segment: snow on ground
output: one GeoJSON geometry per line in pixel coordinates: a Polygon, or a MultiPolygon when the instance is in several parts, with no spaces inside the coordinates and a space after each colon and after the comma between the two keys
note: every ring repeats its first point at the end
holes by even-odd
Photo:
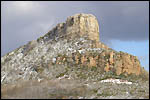
{"type": "Polygon", "coordinates": [[[111,79],[101,80],[102,83],[106,82],[110,82],[120,84],[129,84],[129,85],[133,83],[131,82],[126,81],[128,80],[115,79],[109,78],[111,79]]]}

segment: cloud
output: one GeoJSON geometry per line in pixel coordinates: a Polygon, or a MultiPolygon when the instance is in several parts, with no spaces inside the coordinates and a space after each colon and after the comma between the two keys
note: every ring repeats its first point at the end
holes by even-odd
{"type": "Polygon", "coordinates": [[[120,7],[107,7],[109,8],[103,7],[104,8],[100,11],[104,11],[104,13],[98,15],[100,19],[100,22],[99,22],[101,26],[100,25],[101,30],[102,30],[100,34],[103,38],[104,39],[113,40],[132,41],[139,41],[148,40],[149,30],[149,12],[148,7],[128,7],[127,9],[119,6],[120,7]],[[128,12],[129,11],[131,12],[128,12]],[[101,23],[102,22],[104,23],[101,23]]]}
{"type": "Polygon", "coordinates": [[[100,40],[103,42],[111,45],[111,40],[131,41],[141,41],[148,40],[149,34],[149,2],[140,2],[136,1],[132,2],[123,1],[125,2],[112,1],[108,2],[100,1],[85,1],[87,2],[79,1],[67,1],[69,2],[61,1],[43,1],[45,2],[39,1],[3,1],[1,5],[2,10],[1,14],[2,20],[1,25],[2,23],[2,54],[6,54],[5,53],[14,49],[26,43],[27,41],[35,39],[43,35],[50,30],[57,24],[61,22],[64,22],[67,18],[69,16],[73,15],[77,13],[90,13],[96,16],[98,20],[100,27],[100,40]]]}

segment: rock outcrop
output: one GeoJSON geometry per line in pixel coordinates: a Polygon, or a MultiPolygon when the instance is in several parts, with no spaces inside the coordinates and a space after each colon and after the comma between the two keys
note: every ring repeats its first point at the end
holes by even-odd
{"type": "Polygon", "coordinates": [[[100,67],[105,69],[103,70],[107,72],[111,71],[115,71],[116,74],[119,75],[122,73],[130,74],[134,74],[139,75],[141,73],[141,69],[139,60],[135,57],[137,56],[133,56],[126,53],[121,52],[109,51],[110,50],[106,51],[103,51],[103,53],[100,53],[93,49],[93,52],[91,53],[89,53],[89,51],[85,49],[83,49],[84,53],[79,53],[79,51],[75,52],[72,56],[68,58],[68,57],[63,55],[56,57],[57,61],[56,59],[57,64],[63,64],[68,63],[73,64],[73,62],[77,62],[75,63],[81,66],[96,67],[100,67]],[[67,59],[72,59],[70,60],[67,59]],[[75,58],[77,59],[74,59],[75,58]],[[63,60],[64,59],[66,60],[63,60]]]}
{"type": "MultiPolygon", "coordinates": [[[[22,46],[11,52],[2,57],[1,58],[1,79],[2,84],[16,82],[23,79],[25,80],[29,80],[45,78],[47,79],[56,78],[57,74],[62,72],[66,69],[60,69],[64,67],[62,67],[56,71],[52,72],[50,72],[58,68],[55,66],[83,67],[88,66],[86,67],[100,68],[101,72],[100,74],[106,73],[111,71],[116,74],[119,75],[124,73],[126,75],[132,74],[139,75],[141,74],[141,68],[140,63],[136,56],[133,56],[129,54],[121,52],[118,52],[110,48],[101,42],[99,42],[99,26],[96,17],[90,14],[77,14],[75,15],[67,18],[67,20],[65,23],[61,23],[59,24],[46,34],[36,40],[34,40],[23,46],[22,46]]],[[[75,75],[74,77],[75,77],[79,75],[75,75]]]]}
{"type": "Polygon", "coordinates": [[[98,22],[95,16],[94,16],[90,14],[76,14],[76,15],[68,17],[65,23],[61,23],[56,26],[55,28],[48,32],[48,34],[47,34],[43,37],[44,39],[53,38],[53,36],[63,35],[70,36],[69,38],[73,39],[76,35],[78,35],[82,37],[82,36],[86,34],[86,36],[87,34],[89,39],[99,41],[99,27],[98,22]]]}

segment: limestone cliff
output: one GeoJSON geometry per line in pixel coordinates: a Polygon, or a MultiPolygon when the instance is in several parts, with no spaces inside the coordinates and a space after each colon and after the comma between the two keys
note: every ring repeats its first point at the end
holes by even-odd
{"type": "Polygon", "coordinates": [[[53,38],[53,36],[57,36],[61,35],[64,36],[64,35],[68,36],[69,35],[73,40],[74,36],[78,35],[82,37],[82,36],[86,34],[86,36],[87,34],[89,39],[99,41],[99,27],[98,22],[95,16],[94,16],[90,14],[76,14],[76,15],[68,17],[65,23],[62,23],[58,24],[55,28],[50,31],[43,37],[44,39],[49,38],[53,38]]]}
{"type": "Polygon", "coordinates": [[[99,26],[96,17],[90,14],[77,14],[67,18],[67,22],[59,24],[46,34],[36,40],[31,41],[27,44],[18,48],[2,57],[1,58],[1,80],[2,84],[16,82],[20,80],[24,80],[45,79],[50,79],[57,78],[65,73],[66,73],[72,76],[72,78],[77,78],[80,76],[75,74],[77,72],[68,71],[68,67],[70,70],[71,68],[80,67],[80,68],[85,67],[92,68],[92,71],[95,67],[99,71],[96,75],[101,75],[110,71],[118,75],[123,74],[128,75],[130,74],[141,75],[141,68],[140,63],[136,56],[121,52],[118,52],[110,48],[104,44],[99,40],[99,26]]]}

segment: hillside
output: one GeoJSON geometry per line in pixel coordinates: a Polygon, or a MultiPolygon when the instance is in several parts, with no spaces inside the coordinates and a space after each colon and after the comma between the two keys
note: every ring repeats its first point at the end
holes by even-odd
{"type": "Polygon", "coordinates": [[[118,52],[110,48],[99,40],[99,27],[98,22],[95,16],[90,14],[76,14],[76,15],[68,17],[65,23],[61,23],[59,24],[43,36],[35,40],[31,41],[27,44],[18,48],[2,57],[1,58],[1,74],[2,98],[149,98],[149,73],[147,72],[141,67],[140,62],[137,57],[127,53],[123,52],[118,52]],[[121,83],[120,84],[111,82],[102,82],[107,79],[118,79],[121,81],[131,82],[131,84],[121,83]]]}

